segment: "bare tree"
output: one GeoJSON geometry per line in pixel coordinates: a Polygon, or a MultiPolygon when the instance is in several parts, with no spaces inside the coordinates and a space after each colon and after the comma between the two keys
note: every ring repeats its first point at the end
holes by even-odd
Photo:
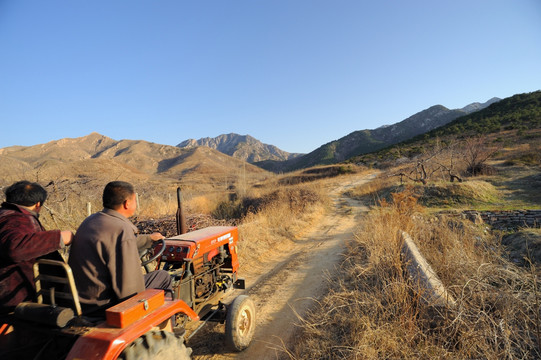
{"type": "Polygon", "coordinates": [[[412,181],[419,182],[425,185],[435,172],[439,170],[439,165],[433,161],[432,161],[435,156],[439,153],[436,151],[428,155],[422,156],[417,159],[414,167],[408,172],[403,171],[392,176],[400,176],[401,182],[402,183],[404,177],[412,181]],[[434,167],[433,164],[438,165],[438,166],[434,167]]]}
{"type": "Polygon", "coordinates": [[[485,138],[478,136],[466,138],[464,142],[464,157],[467,167],[467,172],[474,176],[486,173],[489,171],[488,167],[486,163],[499,149],[499,147],[489,147],[485,138]]]}
{"type": "Polygon", "coordinates": [[[434,178],[436,173],[441,172],[441,179],[447,178],[451,182],[457,181],[462,182],[463,180],[458,169],[457,162],[463,157],[456,141],[449,144],[444,144],[437,138],[430,151],[420,156],[416,161],[414,166],[408,172],[403,171],[393,175],[400,176],[401,182],[406,178],[412,181],[419,182],[426,185],[428,181],[434,178]]]}
{"type": "Polygon", "coordinates": [[[446,173],[448,178],[450,182],[459,181],[457,182],[462,182],[463,180],[456,168],[457,157],[458,153],[457,148],[458,146],[456,142],[451,142],[446,148],[446,152],[448,156],[440,161],[438,161],[438,165],[439,165],[442,172],[446,173]]]}

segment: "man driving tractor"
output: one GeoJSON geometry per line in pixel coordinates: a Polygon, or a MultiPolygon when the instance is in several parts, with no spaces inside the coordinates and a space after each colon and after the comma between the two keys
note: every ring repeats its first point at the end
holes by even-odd
{"type": "Polygon", "coordinates": [[[129,217],[133,216],[137,210],[136,195],[133,186],[129,183],[121,181],[114,181],[107,184],[103,192],[103,210],[91,215],[82,222],[77,231],[70,249],[69,264],[73,272],[82,308],[84,313],[91,313],[120,302],[148,288],[161,289],[172,292],[170,275],[165,271],[159,270],[143,275],[138,250],[142,248],[148,248],[151,243],[164,238],[159,232],[148,235],[137,235],[138,229],[129,221],[129,217]]]}

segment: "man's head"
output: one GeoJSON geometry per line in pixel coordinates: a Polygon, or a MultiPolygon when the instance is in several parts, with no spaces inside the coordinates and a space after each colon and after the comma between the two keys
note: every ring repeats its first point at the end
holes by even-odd
{"type": "Polygon", "coordinates": [[[47,197],[47,192],[41,185],[24,180],[15,183],[8,187],[5,191],[6,198],[6,202],[27,207],[32,207],[39,203],[37,210],[43,205],[47,197]]]}
{"type": "Polygon", "coordinates": [[[137,207],[134,187],[129,183],[122,181],[114,181],[107,184],[103,193],[103,207],[106,208],[118,211],[124,216],[129,217],[134,215],[137,207]]]}

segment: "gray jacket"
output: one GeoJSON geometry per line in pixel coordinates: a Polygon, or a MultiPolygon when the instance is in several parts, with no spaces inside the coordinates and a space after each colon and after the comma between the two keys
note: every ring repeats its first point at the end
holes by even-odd
{"type": "Polygon", "coordinates": [[[116,211],[109,209],[105,209],[86,218],[79,227],[72,242],[68,263],[72,269],[81,304],[87,308],[97,307],[112,303],[116,303],[145,289],[138,248],[148,247],[151,242],[150,236],[137,236],[137,228],[125,217],[116,211]]]}

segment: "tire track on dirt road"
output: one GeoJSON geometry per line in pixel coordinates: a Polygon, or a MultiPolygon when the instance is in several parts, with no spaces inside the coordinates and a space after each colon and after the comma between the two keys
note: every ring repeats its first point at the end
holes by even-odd
{"type": "MultiPolygon", "coordinates": [[[[243,276],[246,280],[247,288],[243,293],[248,294],[255,304],[257,318],[256,329],[253,341],[249,348],[239,353],[233,353],[223,347],[223,325],[210,326],[202,335],[198,334],[187,344],[194,349],[193,360],[206,359],[221,360],[226,359],[261,360],[286,358],[284,351],[292,343],[299,320],[314,303],[326,290],[327,279],[335,272],[346,242],[353,238],[360,216],[369,209],[357,201],[345,197],[343,193],[349,189],[371,180],[374,175],[347,176],[329,191],[333,202],[333,210],[323,218],[318,226],[300,240],[296,240],[294,246],[284,249],[275,249],[268,257],[268,267],[263,266],[258,269],[243,269],[243,276]]],[[[241,292],[235,292],[234,296],[239,296],[241,292]]]]}

